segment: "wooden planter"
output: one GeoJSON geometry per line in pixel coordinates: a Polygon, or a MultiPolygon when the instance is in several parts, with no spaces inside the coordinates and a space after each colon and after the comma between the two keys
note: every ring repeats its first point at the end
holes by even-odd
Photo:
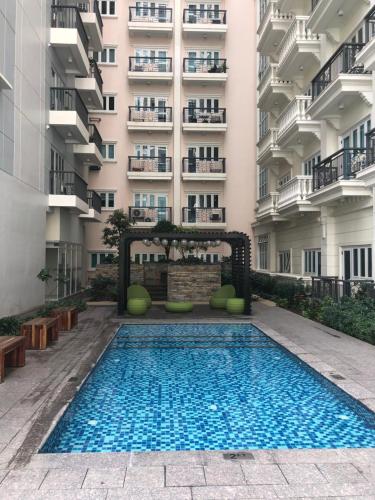
{"type": "Polygon", "coordinates": [[[26,338],[26,349],[45,350],[48,344],[58,339],[57,318],[35,318],[21,325],[21,335],[26,338]]]}
{"type": "Polygon", "coordinates": [[[69,331],[73,329],[77,325],[78,321],[78,310],[74,307],[61,307],[63,308],[58,308],[51,311],[50,316],[57,319],[57,325],[59,331],[69,331]]]}

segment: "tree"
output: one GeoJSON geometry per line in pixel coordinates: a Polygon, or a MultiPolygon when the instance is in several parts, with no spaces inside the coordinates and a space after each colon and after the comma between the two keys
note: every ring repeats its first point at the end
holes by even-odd
{"type": "Polygon", "coordinates": [[[106,221],[106,226],[103,230],[102,240],[107,247],[114,248],[119,251],[120,242],[123,235],[131,228],[132,224],[129,219],[128,215],[124,213],[123,209],[117,209],[110,215],[106,221]]]}
{"type": "MultiPolygon", "coordinates": [[[[167,233],[172,234],[178,232],[178,227],[169,221],[164,220],[160,220],[152,229],[152,233],[167,233]]],[[[169,260],[171,248],[171,245],[170,244],[164,247],[167,262],[169,260]]]]}

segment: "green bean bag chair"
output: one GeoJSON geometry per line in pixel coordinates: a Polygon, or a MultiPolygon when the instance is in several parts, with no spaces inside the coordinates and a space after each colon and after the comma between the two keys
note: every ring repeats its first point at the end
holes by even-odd
{"type": "Polygon", "coordinates": [[[134,298],[136,299],[129,299],[127,303],[127,309],[129,314],[137,316],[144,316],[148,309],[148,307],[146,299],[138,298],[134,298]]]}
{"type": "Polygon", "coordinates": [[[226,306],[227,313],[239,315],[244,313],[245,307],[245,300],[241,298],[229,298],[227,301],[226,306]]]}
{"type": "Polygon", "coordinates": [[[184,302],[180,301],[182,302],[166,302],[165,307],[166,311],[174,313],[184,313],[191,312],[193,309],[193,303],[191,302],[184,302]]]}
{"type": "Polygon", "coordinates": [[[148,309],[152,305],[152,301],[149,292],[143,286],[135,284],[129,286],[127,292],[128,300],[133,299],[142,299],[146,300],[147,305],[148,309]]]}
{"type": "Polygon", "coordinates": [[[213,293],[213,294],[210,300],[210,304],[211,308],[216,309],[225,309],[226,307],[227,300],[231,298],[235,298],[236,294],[236,293],[235,289],[233,285],[225,285],[220,288],[220,289],[213,293]]]}

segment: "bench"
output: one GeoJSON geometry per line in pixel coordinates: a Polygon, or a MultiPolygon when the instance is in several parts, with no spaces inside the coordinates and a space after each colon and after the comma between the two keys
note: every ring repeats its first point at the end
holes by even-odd
{"type": "Polygon", "coordinates": [[[57,319],[57,326],[59,331],[68,331],[73,329],[77,325],[78,321],[78,309],[74,307],[60,307],[62,308],[53,309],[50,314],[52,318],[53,317],[57,319]]]}
{"type": "Polygon", "coordinates": [[[6,367],[23,367],[25,364],[25,338],[21,336],[0,336],[0,384],[4,381],[6,367]]]}
{"type": "Polygon", "coordinates": [[[58,340],[57,318],[42,318],[38,317],[26,322],[21,327],[21,335],[26,338],[26,349],[31,349],[44,350],[50,342],[58,340]]]}

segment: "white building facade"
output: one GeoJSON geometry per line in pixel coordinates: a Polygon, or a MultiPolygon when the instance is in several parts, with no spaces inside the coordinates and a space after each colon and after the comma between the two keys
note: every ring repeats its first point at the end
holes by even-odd
{"type": "Polygon", "coordinates": [[[259,0],[258,5],[258,64],[259,68],[258,95],[258,198],[255,221],[253,228],[256,251],[256,269],[269,274],[309,279],[313,276],[334,277],[345,280],[373,279],[374,223],[374,154],[373,131],[375,120],[373,113],[374,91],[374,2],[342,0],[259,0]]]}

